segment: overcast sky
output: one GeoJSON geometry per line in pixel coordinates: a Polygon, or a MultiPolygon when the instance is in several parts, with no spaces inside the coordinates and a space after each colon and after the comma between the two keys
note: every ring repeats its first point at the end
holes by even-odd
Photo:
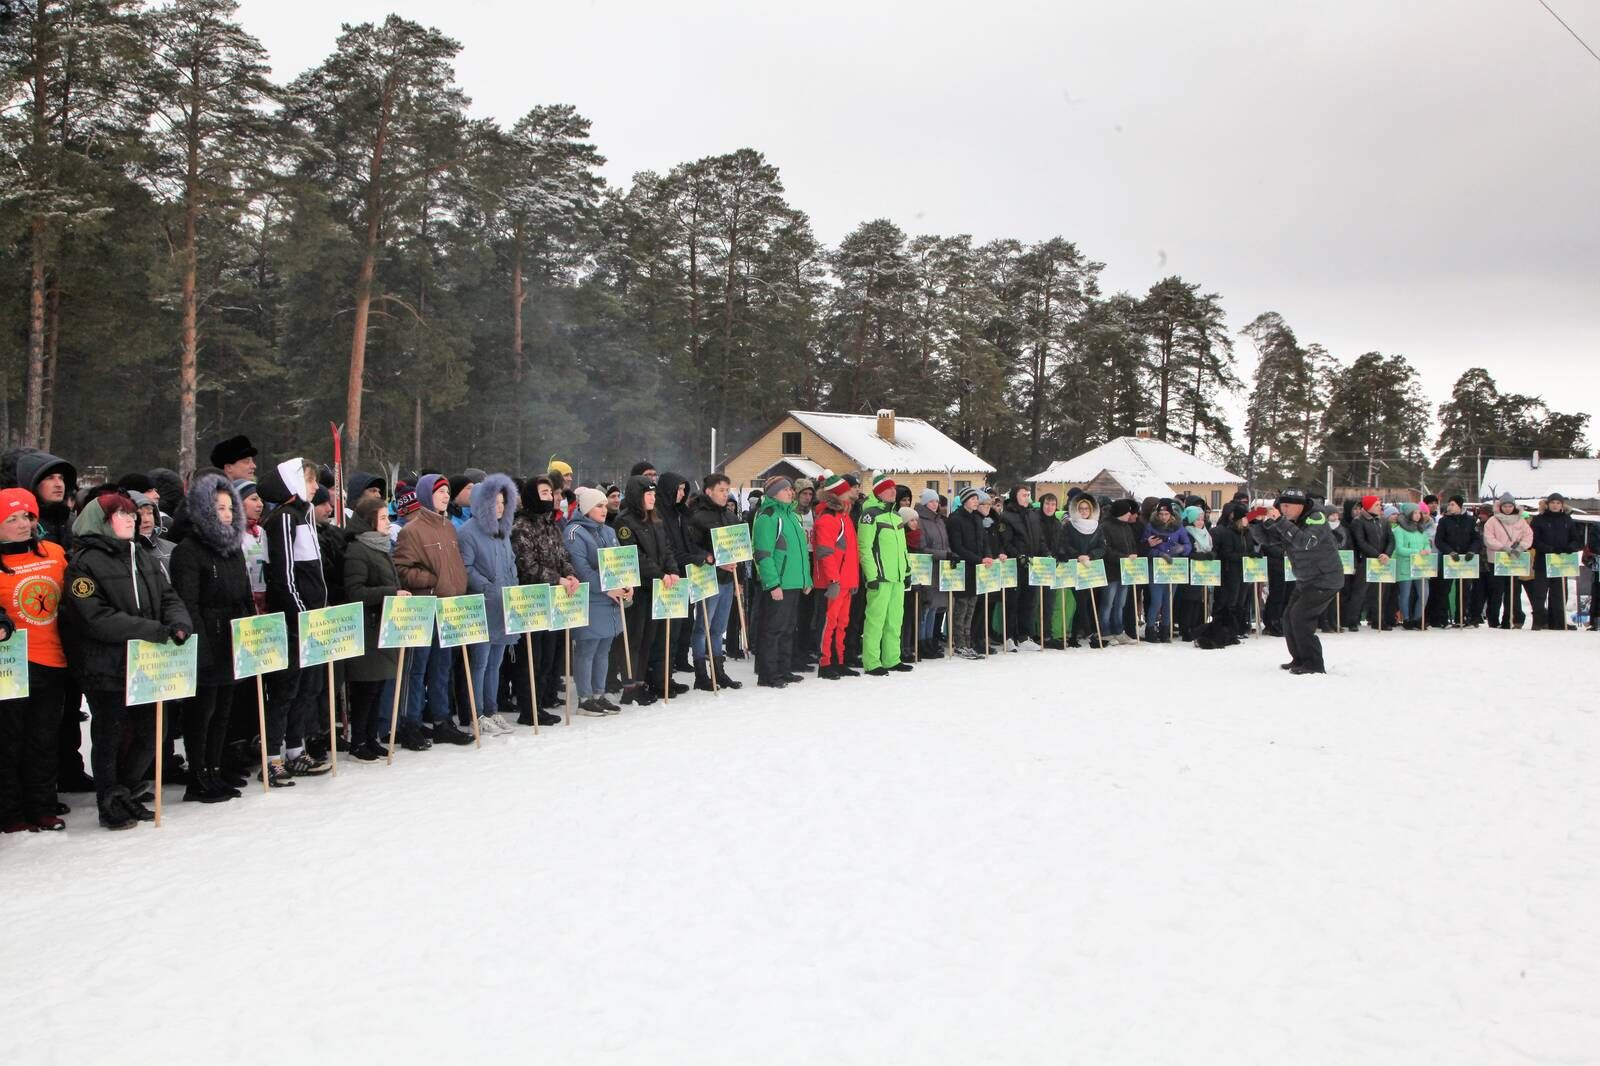
{"type": "MultiPolygon", "coordinates": [[[[1486,366],[1504,389],[1544,395],[1556,408],[1600,415],[1600,67],[1535,0],[1350,0],[1326,6],[1286,0],[981,2],[637,2],[244,0],[240,18],[268,47],[284,81],[330,53],[341,22],[377,20],[392,11],[440,28],[464,45],[456,70],[476,112],[509,123],[536,103],[570,102],[590,118],[613,184],[635,173],[750,145],[779,167],[789,195],[830,245],[861,221],[886,216],[910,232],[1039,239],[1062,234],[1106,265],[1105,287],[1140,292],[1169,272],[1220,293],[1235,330],[1266,309],[1281,312],[1304,342],[1321,342],[1345,363],[1369,349],[1408,356],[1436,404],[1465,367],[1486,366]]],[[[1600,51],[1600,0],[1549,0],[1574,28],[1600,51]]],[[[1241,370],[1248,376],[1254,357],[1241,341],[1241,370]]]]}

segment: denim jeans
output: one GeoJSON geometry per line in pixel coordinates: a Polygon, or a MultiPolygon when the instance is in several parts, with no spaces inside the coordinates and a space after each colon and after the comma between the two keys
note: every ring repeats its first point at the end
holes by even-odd
{"type": "Polygon", "coordinates": [[[1418,621],[1421,616],[1421,581],[1416,579],[1396,582],[1399,608],[1402,619],[1406,621],[1418,621]]]}
{"type": "Polygon", "coordinates": [[[711,637],[710,658],[717,659],[723,657],[723,645],[730,614],[734,604],[734,588],[731,583],[719,584],[718,595],[701,601],[692,616],[691,651],[693,661],[699,661],[708,658],[705,615],[709,613],[711,637]]]}
{"type": "Polygon", "coordinates": [[[1124,627],[1123,622],[1130,586],[1123,584],[1107,585],[1101,590],[1100,611],[1100,633],[1107,639],[1122,634],[1124,627]]]}
{"type": "Polygon", "coordinates": [[[498,712],[501,664],[504,660],[507,645],[502,644],[484,643],[467,646],[466,650],[478,715],[483,715],[498,712]]]}
{"type": "Polygon", "coordinates": [[[572,679],[579,698],[584,699],[604,695],[610,649],[615,637],[596,638],[581,638],[573,640],[572,664],[572,679]]]}
{"type": "Polygon", "coordinates": [[[436,635],[431,646],[407,649],[407,684],[403,714],[404,720],[418,725],[422,724],[425,703],[432,721],[443,721],[452,717],[450,686],[450,673],[454,658],[454,649],[439,648],[436,635]]]}
{"type": "Polygon", "coordinates": [[[1160,631],[1169,628],[1170,621],[1165,614],[1170,611],[1172,601],[1172,591],[1174,586],[1162,584],[1151,584],[1150,589],[1150,596],[1145,619],[1147,628],[1160,631]]]}

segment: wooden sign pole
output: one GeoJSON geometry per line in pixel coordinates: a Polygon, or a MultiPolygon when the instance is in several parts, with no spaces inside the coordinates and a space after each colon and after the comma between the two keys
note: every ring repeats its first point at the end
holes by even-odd
{"type": "Polygon", "coordinates": [[[628,635],[625,608],[622,600],[617,600],[621,621],[621,627],[624,646],[627,675],[630,683],[636,680],[633,671],[631,661],[631,652],[628,635]]]}
{"type": "MultiPolygon", "coordinates": [[[[460,649],[462,657],[464,674],[469,700],[469,710],[475,747],[481,749],[481,739],[475,695],[472,680],[470,662],[467,646],[463,645],[460,649]]],[[[493,646],[489,650],[492,654],[493,646]]]]}
{"type": "Polygon", "coordinates": [[[748,626],[737,567],[733,571],[733,582],[737,609],[740,620],[740,632],[741,648],[747,657],[750,653],[748,635],[748,626]]]}
{"type": "Polygon", "coordinates": [[[154,825],[157,829],[161,826],[163,810],[164,727],[164,701],[157,700],[155,704],[154,717],[155,738],[154,801],[154,825]]]}
{"type": "Polygon", "coordinates": [[[261,780],[264,793],[270,793],[269,775],[264,705],[265,707],[263,676],[258,673],[255,678],[258,704],[258,725],[260,741],[261,780]]]}
{"type": "Polygon", "coordinates": [[[329,741],[330,747],[329,751],[332,776],[337,776],[338,769],[337,748],[338,743],[337,698],[337,692],[334,661],[330,659],[327,663],[327,680],[330,732],[329,741]]]}
{"type": "Polygon", "coordinates": [[[706,601],[701,600],[703,627],[706,645],[706,660],[711,678],[714,695],[720,696],[720,690],[716,668],[716,660],[712,655],[712,645],[710,625],[710,612],[706,605],[706,601]]]}
{"type": "Polygon", "coordinates": [[[1091,607],[1095,628],[1098,647],[1103,648],[1105,643],[1098,616],[1097,598],[1095,594],[1095,590],[1092,586],[1089,590],[1091,595],[1091,607]]]}
{"type": "Polygon", "coordinates": [[[953,642],[954,633],[953,612],[953,589],[948,594],[948,601],[946,625],[947,629],[947,658],[954,659],[953,642]]]}
{"type": "Polygon", "coordinates": [[[663,651],[663,669],[664,679],[663,692],[664,702],[670,703],[671,689],[671,633],[670,624],[672,619],[669,617],[665,619],[665,635],[663,651]]]}
{"type": "Polygon", "coordinates": [[[392,765],[394,754],[400,705],[402,695],[405,664],[406,647],[400,647],[399,652],[395,682],[395,689],[392,704],[391,723],[386,764],[392,765]]]}
{"type": "Polygon", "coordinates": [[[565,667],[566,689],[566,725],[571,727],[573,715],[574,691],[574,682],[572,674],[571,651],[571,628],[563,630],[565,637],[565,667]]]}
{"type": "Polygon", "coordinates": [[[539,735],[539,717],[543,710],[539,699],[533,662],[533,649],[531,639],[531,632],[524,634],[525,661],[532,702],[531,715],[534,735],[539,735]]]}

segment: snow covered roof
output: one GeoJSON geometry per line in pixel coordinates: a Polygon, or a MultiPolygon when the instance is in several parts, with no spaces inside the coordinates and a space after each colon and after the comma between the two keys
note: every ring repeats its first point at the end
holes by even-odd
{"type": "Polygon", "coordinates": [[[1552,492],[1579,499],[1600,499],[1600,459],[1543,459],[1536,468],[1530,459],[1491,459],[1485,464],[1480,485],[1480,499],[1508,492],[1519,498],[1542,498],[1552,492]]]}
{"type": "Polygon", "coordinates": [[[882,473],[930,473],[938,471],[994,473],[993,466],[922,419],[896,416],[893,440],[878,436],[876,416],[797,411],[788,411],[789,415],[820,438],[857,462],[862,468],[882,473]]]}
{"type": "Polygon", "coordinates": [[[821,465],[803,457],[791,456],[783,456],[770,465],[757,476],[765,477],[780,465],[786,465],[794,469],[802,476],[816,480],[822,477],[824,473],[824,469],[821,465]]]}
{"type": "Polygon", "coordinates": [[[1151,438],[1125,436],[1117,438],[1071,459],[1059,461],[1027,480],[1034,482],[1074,484],[1086,484],[1104,473],[1109,474],[1135,499],[1174,496],[1174,485],[1203,484],[1243,484],[1244,479],[1222,467],[1193,455],[1169,443],[1151,438]]]}

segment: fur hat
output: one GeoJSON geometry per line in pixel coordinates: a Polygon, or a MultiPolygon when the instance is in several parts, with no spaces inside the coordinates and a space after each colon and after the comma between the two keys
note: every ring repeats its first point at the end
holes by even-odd
{"type": "Polygon", "coordinates": [[[801,477],[794,481],[794,488],[797,494],[804,492],[809,490],[815,492],[816,486],[815,482],[811,478],[801,477]]]}
{"type": "Polygon", "coordinates": [[[258,451],[251,443],[247,436],[238,435],[220,442],[213,447],[210,453],[211,464],[219,468],[257,455],[258,451]]]}

